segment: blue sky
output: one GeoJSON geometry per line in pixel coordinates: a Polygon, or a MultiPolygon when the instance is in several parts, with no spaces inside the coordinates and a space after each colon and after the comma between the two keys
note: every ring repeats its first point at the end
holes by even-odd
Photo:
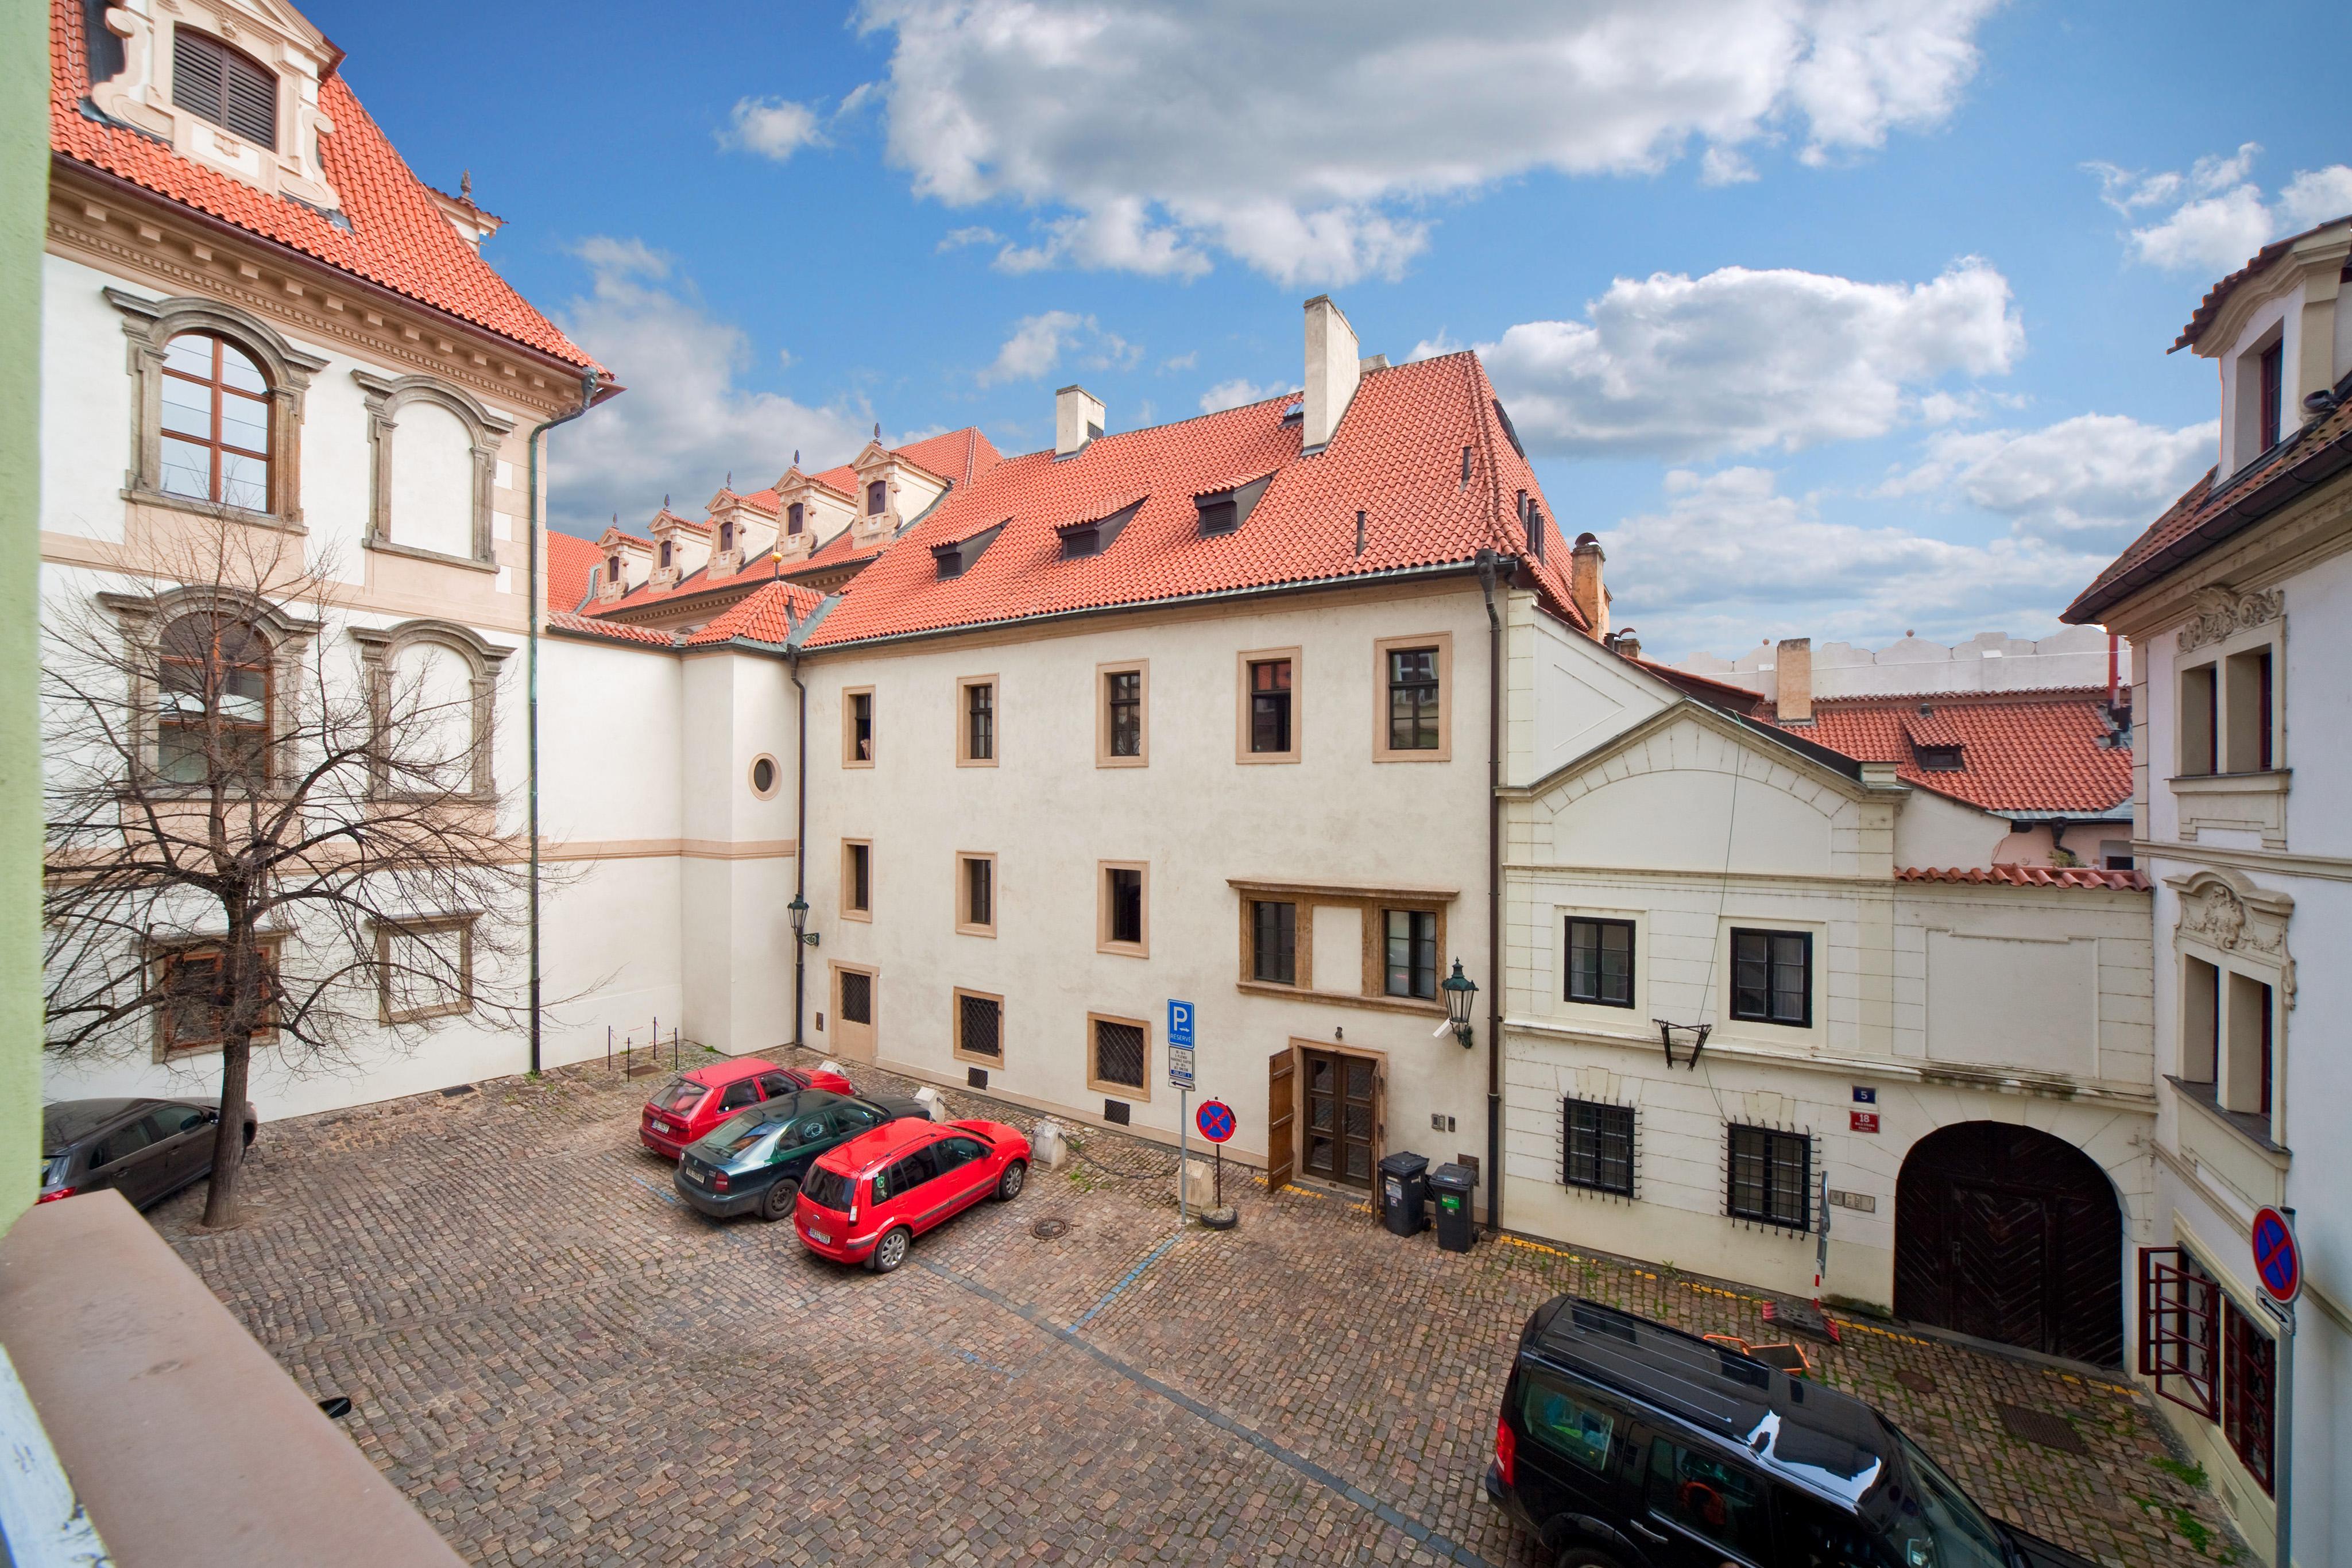
{"type": "Polygon", "coordinates": [[[1568,530],[1601,534],[1618,612],[1654,653],[1735,653],[1762,638],[2039,633],[2089,577],[2210,462],[2217,386],[2209,362],[2164,351],[2204,289],[2266,238],[2352,209],[2352,145],[2334,75],[2352,49],[2352,6],[1888,0],[1590,0],[1574,7],[1351,3],[1321,6],[917,0],[702,10],[587,4],[521,16],[428,0],[391,7],[313,0],[308,13],[348,54],[348,79],[423,177],[447,189],[470,167],[478,200],[509,221],[485,254],[618,372],[632,391],[557,437],[553,514],[575,532],[776,476],[793,457],[838,462],[877,422],[892,439],[977,423],[1007,452],[1049,441],[1053,388],[1081,380],[1126,429],[1297,384],[1301,299],[1330,290],[1373,353],[1480,347],[1568,530]]]}

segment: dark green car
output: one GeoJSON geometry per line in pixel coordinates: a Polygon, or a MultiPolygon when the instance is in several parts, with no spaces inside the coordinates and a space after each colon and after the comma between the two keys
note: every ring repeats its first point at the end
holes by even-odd
{"type": "Polygon", "coordinates": [[[755,1211],[763,1220],[781,1220],[792,1216],[803,1175],[814,1157],[845,1141],[902,1116],[929,1120],[928,1107],[915,1099],[884,1095],[853,1097],[814,1089],[772,1097],[735,1115],[684,1151],[673,1178],[677,1191],[694,1208],[718,1218],[755,1211]]]}

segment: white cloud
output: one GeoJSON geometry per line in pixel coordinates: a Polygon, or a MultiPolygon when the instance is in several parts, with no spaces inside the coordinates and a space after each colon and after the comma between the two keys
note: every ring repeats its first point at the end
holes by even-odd
{"type": "MultiPolygon", "coordinates": [[[[1617,281],[1576,320],[1520,323],[1478,349],[1524,439],[1539,451],[1556,455],[1654,455],[1675,459],[1801,446],[1885,434],[1916,406],[1916,392],[1947,376],[2004,373],[2023,347],[2006,278],[1988,265],[1969,257],[1923,284],[1876,284],[1798,271],[1727,268],[1696,278],[1667,274],[1617,281]]],[[[1442,334],[1413,350],[1419,358],[1453,346],[1442,334]]]]}
{"type": "Polygon", "coordinates": [[[2099,162],[2084,165],[2101,181],[2103,201],[2127,218],[2168,208],[2157,221],[2129,230],[2126,246],[2133,258],[2164,269],[2220,275],[2235,270],[2269,241],[2352,213],[2352,166],[2339,164],[2296,173],[2271,203],[2251,175],[2262,148],[2247,141],[2231,153],[2200,157],[2188,171],[2138,172],[2099,162]]]}
{"type": "Polygon", "coordinates": [[[1214,384],[1200,398],[1200,407],[1203,413],[1214,413],[1270,398],[1288,389],[1276,384],[1257,384],[1240,377],[1214,384]]]}
{"type": "Polygon", "coordinates": [[[2161,514],[2214,460],[2215,435],[2210,421],[2171,430],[2120,415],[2084,414],[2032,431],[1945,432],[1929,439],[1927,461],[1888,481],[1882,497],[1947,493],[2012,520],[2013,531],[2021,538],[2047,538],[2112,552],[2161,514]]]}
{"type": "Polygon", "coordinates": [[[1895,131],[1947,120],[1979,63],[1974,34],[1998,0],[1594,0],[1570,8],[1532,0],[1449,7],[1331,0],[1290,6],[1154,0],[1108,7],[1088,0],[863,0],[859,26],[894,37],[886,92],[889,156],[912,173],[916,191],[956,206],[1012,200],[1038,214],[1038,243],[1008,247],[1000,264],[1016,269],[1063,264],[1190,277],[1218,249],[1288,285],[1396,275],[1428,242],[1420,204],[1539,169],[1580,174],[1652,174],[1698,151],[1703,178],[1718,183],[1753,173],[1747,152],[1789,141],[1815,162],[1867,152],[1895,131]]]}
{"type": "Polygon", "coordinates": [[[1003,236],[992,229],[982,225],[953,229],[941,238],[935,250],[941,254],[976,245],[998,245],[1003,243],[1003,236]]]}
{"type": "Polygon", "coordinates": [[[812,107],[786,99],[743,97],[733,105],[727,127],[719,134],[722,145],[782,162],[802,147],[825,145],[819,116],[812,107]]]}
{"type": "Polygon", "coordinates": [[[1708,475],[1676,469],[1666,476],[1664,510],[1631,517],[1601,533],[1618,626],[1637,625],[1649,656],[1677,659],[1698,648],[1745,648],[1759,635],[1885,640],[1904,627],[1949,638],[1997,628],[2024,633],[2054,625],[2055,614],[2109,559],[2105,552],[2082,552],[2043,539],[2011,537],[1981,544],[1951,542],[1897,527],[1864,527],[1822,519],[1817,497],[1781,495],[1774,471],[1736,466],[1708,475]]]}
{"type": "Polygon", "coordinates": [[[1101,328],[1096,318],[1064,310],[1052,310],[1023,318],[1000,349],[996,361],[977,374],[981,386],[1037,379],[1054,371],[1066,353],[1087,370],[1123,371],[1133,368],[1143,358],[1143,348],[1101,328]]]}
{"type": "Polygon", "coordinates": [[[1163,360],[1159,368],[1162,373],[1192,369],[1197,366],[1199,354],[1196,349],[1177,356],[1171,356],[1163,360]]]}
{"type": "Polygon", "coordinates": [[[563,527],[593,535],[615,513],[639,526],[667,492],[683,507],[707,499],[729,472],[764,484],[784,471],[795,448],[825,464],[854,453],[871,416],[859,410],[811,407],[777,393],[743,388],[736,377],[755,361],[750,340],[738,327],[710,316],[688,285],[674,280],[671,259],[637,240],[598,236],[576,247],[593,275],[590,295],[572,300],[561,320],[566,331],[612,369],[627,391],[551,435],[560,455],[551,465],[551,516],[563,527]]]}

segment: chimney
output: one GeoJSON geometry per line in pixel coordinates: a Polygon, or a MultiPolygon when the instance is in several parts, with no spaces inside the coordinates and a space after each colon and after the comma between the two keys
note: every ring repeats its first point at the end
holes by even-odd
{"type": "Polygon", "coordinates": [[[1305,362],[1302,452],[1317,452],[1331,439],[1355,392],[1362,372],[1357,336],[1338,306],[1325,294],[1306,301],[1305,362]]]}
{"type": "Polygon", "coordinates": [[[1594,534],[1588,532],[1579,535],[1571,553],[1570,596],[1594,637],[1606,637],[1610,631],[1608,599],[1601,578],[1605,556],[1594,534]]]}
{"type": "Polygon", "coordinates": [[[1781,639],[1777,647],[1775,667],[1776,718],[1784,723],[1811,723],[1813,719],[1811,643],[1809,638],[1781,639]]]}
{"type": "Polygon", "coordinates": [[[1616,651],[1629,659],[1639,659],[1641,655],[1641,646],[1636,630],[1629,626],[1617,634],[1614,643],[1616,651]]]}
{"type": "Polygon", "coordinates": [[[1076,384],[1060,389],[1055,394],[1055,456],[1070,455],[1081,450],[1089,441],[1104,434],[1105,404],[1076,384]]]}

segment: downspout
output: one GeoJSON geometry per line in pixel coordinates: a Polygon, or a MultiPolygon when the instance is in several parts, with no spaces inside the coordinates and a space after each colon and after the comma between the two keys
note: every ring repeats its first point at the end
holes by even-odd
{"type": "Polygon", "coordinates": [[[1502,557],[1482,548],[1475,559],[1489,625],[1489,690],[1487,909],[1488,970],[1486,1175],[1487,1187],[1487,1224],[1490,1234],[1501,1229],[1503,1172],[1500,1145],[1502,1112],[1500,1037],[1503,1016],[1500,964],[1502,823],[1499,790],[1502,782],[1503,685],[1503,628],[1494,600],[1502,557]]]}
{"type": "Polygon", "coordinates": [[[585,413],[595,401],[600,375],[592,369],[582,376],[582,401],[577,408],[539,424],[529,434],[528,524],[528,571],[527,700],[530,969],[529,979],[530,1015],[529,1070],[534,1079],[541,1072],[542,1061],[541,972],[541,879],[539,761],[539,661],[542,604],[539,565],[541,550],[541,455],[544,434],[585,413]]]}
{"type": "MultiPolygon", "coordinates": [[[[805,904],[806,754],[806,692],[797,670],[800,649],[789,642],[784,649],[790,678],[797,695],[797,758],[795,858],[795,897],[805,904]]],[[[800,1048],[803,1043],[804,956],[807,946],[795,932],[793,978],[794,1010],[793,1045],[800,1048]]]]}

